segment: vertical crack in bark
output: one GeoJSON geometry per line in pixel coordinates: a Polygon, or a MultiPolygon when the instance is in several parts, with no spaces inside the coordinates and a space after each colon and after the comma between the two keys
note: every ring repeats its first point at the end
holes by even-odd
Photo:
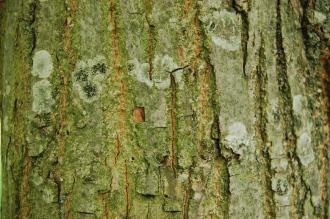
{"type": "Polygon", "coordinates": [[[312,44],[311,41],[311,32],[312,32],[316,33],[322,40],[322,36],[316,31],[311,30],[313,29],[313,28],[309,20],[308,16],[308,11],[309,7],[312,7],[314,11],[315,3],[312,2],[314,1],[306,0],[300,0],[300,5],[301,11],[300,15],[301,32],[303,40],[305,53],[308,61],[311,66],[315,67],[315,64],[316,66],[318,60],[316,60],[314,55],[315,48],[317,48],[317,46],[312,44]]]}
{"type": "Polygon", "coordinates": [[[206,66],[202,83],[202,93],[205,92],[204,96],[205,95],[210,96],[204,101],[208,101],[202,106],[208,107],[211,112],[209,112],[212,116],[212,123],[210,137],[213,141],[214,147],[214,152],[217,152],[214,157],[215,161],[220,163],[219,164],[221,176],[220,174],[221,181],[220,184],[220,214],[222,218],[229,218],[230,192],[230,184],[229,165],[229,161],[222,155],[221,148],[221,144],[220,139],[221,133],[219,121],[219,110],[220,108],[217,100],[218,94],[216,80],[216,75],[214,67],[211,61],[210,53],[207,42],[207,36],[199,18],[200,13],[200,9],[198,4],[196,1],[196,13],[194,19],[194,23],[196,34],[196,42],[198,43],[195,50],[197,58],[205,62],[206,66]]]}
{"type": "Polygon", "coordinates": [[[215,114],[212,130],[212,136],[211,136],[214,141],[215,146],[216,158],[219,163],[220,171],[221,175],[222,173],[220,184],[220,188],[222,188],[220,199],[220,204],[221,202],[220,208],[222,217],[228,219],[229,217],[229,210],[231,193],[230,192],[230,184],[229,163],[229,159],[225,157],[222,153],[221,147],[221,143],[220,139],[221,137],[219,119],[218,115],[215,114]]]}
{"type": "Polygon", "coordinates": [[[109,21],[112,28],[111,35],[111,45],[113,50],[113,54],[112,58],[113,64],[115,71],[114,79],[117,83],[119,80],[119,90],[120,88],[119,97],[119,121],[117,125],[118,125],[119,131],[119,139],[124,136],[126,135],[125,125],[126,109],[126,86],[124,78],[123,80],[124,73],[122,67],[121,60],[120,41],[118,29],[118,21],[116,15],[116,9],[117,5],[116,0],[109,0],[110,5],[109,10],[109,21]]]}
{"type": "MultiPolygon", "coordinates": [[[[123,153],[127,137],[127,132],[125,123],[126,119],[127,97],[127,90],[125,80],[125,76],[123,68],[123,47],[120,43],[124,36],[120,34],[120,28],[117,26],[121,25],[119,13],[120,13],[119,9],[121,2],[116,0],[109,0],[109,24],[111,27],[111,39],[112,54],[111,61],[113,66],[114,72],[113,77],[110,77],[110,82],[114,87],[119,89],[118,103],[116,107],[117,113],[116,115],[111,115],[112,118],[117,119],[115,126],[116,132],[118,128],[118,138],[114,140],[120,143],[121,150],[123,153]]],[[[129,189],[128,164],[125,158],[120,164],[123,165],[124,189],[123,193],[125,202],[125,218],[129,218],[130,208],[129,189]]],[[[118,165],[120,157],[115,158],[118,165]]]]}
{"type": "Polygon", "coordinates": [[[292,97],[291,90],[288,79],[287,70],[287,64],[285,52],[283,45],[282,27],[281,12],[281,0],[277,0],[276,11],[276,48],[277,52],[276,61],[277,82],[280,95],[280,107],[281,111],[282,119],[281,121],[285,136],[284,137],[284,146],[286,153],[288,157],[289,169],[289,182],[293,190],[290,199],[291,206],[290,213],[291,217],[296,218],[301,218],[304,214],[304,204],[306,200],[306,194],[308,191],[308,187],[303,178],[302,164],[297,156],[296,151],[297,139],[294,128],[294,122],[292,102],[292,97]]]}
{"type": "MultiPolygon", "coordinates": [[[[29,213],[30,209],[28,197],[29,193],[29,177],[32,166],[32,162],[28,152],[28,144],[26,141],[26,136],[23,134],[21,137],[19,134],[16,144],[20,144],[21,147],[23,147],[22,152],[23,159],[22,163],[22,167],[21,182],[19,188],[19,202],[18,200],[19,207],[18,218],[25,219],[29,217],[29,213]]],[[[24,99],[24,96],[29,96],[30,91],[29,88],[29,82],[28,78],[29,72],[29,68],[25,60],[24,47],[23,49],[19,43],[19,52],[20,60],[22,60],[21,68],[22,68],[20,72],[22,72],[20,80],[22,84],[24,94],[20,95],[24,99]]],[[[34,24],[36,20],[37,6],[35,0],[29,4],[29,10],[28,14],[31,19],[27,21],[27,25],[31,28],[31,39],[30,52],[27,57],[31,57],[34,49],[36,45],[36,35],[35,31],[34,24]]],[[[26,130],[28,121],[27,120],[28,116],[24,112],[28,112],[27,107],[28,109],[29,105],[28,101],[22,99],[21,107],[17,111],[17,120],[19,117],[22,121],[16,120],[23,124],[17,131],[16,129],[17,133],[24,133],[24,131],[20,131],[20,129],[26,130]]],[[[21,26],[25,23],[19,23],[19,31],[22,31],[24,27],[21,26]]],[[[17,42],[20,42],[20,39],[24,34],[21,33],[17,42]]],[[[22,6],[24,4],[22,1],[22,6]]]]}
{"type": "Polygon", "coordinates": [[[125,197],[126,207],[125,218],[128,219],[129,217],[129,208],[130,210],[129,205],[129,187],[128,172],[128,167],[127,160],[125,160],[125,174],[124,172],[125,178],[125,197]]]}
{"type": "Polygon", "coordinates": [[[193,17],[193,30],[195,35],[194,44],[193,42],[195,58],[194,56],[193,61],[194,74],[197,79],[198,83],[198,97],[197,97],[199,112],[200,110],[198,121],[199,119],[198,128],[198,152],[201,158],[205,160],[205,146],[204,141],[205,135],[207,131],[206,123],[212,119],[213,113],[211,107],[211,100],[210,93],[211,95],[210,84],[210,71],[212,66],[209,59],[208,53],[205,42],[206,37],[204,34],[202,25],[200,19],[199,21],[200,10],[199,6],[197,2],[195,2],[196,11],[193,17]],[[198,67],[203,65],[203,68],[198,67]]]}
{"type": "Polygon", "coordinates": [[[104,192],[106,193],[102,193],[101,195],[103,207],[103,219],[107,219],[111,218],[109,216],[109,212],[107,199],[109,192],[104,192]]]}
{"type": "Polygon", "coordinates": [[[321,191],[320,195],[323,206],[321,218],[328,218],[329,203],[328,184],[329,160],[328,153],[328,149],[330,142],[330,84],[330,48],[326,48],[321,58],[321,72],[322,96],[323,100],[322,103],[322,107],[324,112],[323,119],[324,126],[323,129],[324,135],[323,139],[323,144],[320,145],[320,159],[321,165],[320,169],[321,185],[321,191]]]}
{"type": "Polygon", "coordinates": [[[114,160],[114,165],[116,165],[121,151],[121,144],[118,134],[116,134],[116,144],[115,142],[116,148],[116,154],[114,160]]]}
{"type": "Polygon", "coordinates": [[[189,167],[188,174],[187,183],[186,183],[184,192],[183,205],[183,218],[185,219],[189,219],[189,203],[191,196],[191,188],[192,184],[191,177],[193,169],[195,164],[194,163],[189,167]]]}
{"type": "Polygon", "coordinates": [[[261,180],[263,193],[263,202],[264,214],[265,218],[275,218],[276,216],[275,210],[274,193],[272,189],[272,185],[271,178],[272,178],[271,161],[268,145],[269,143],[267,133],[267,112],[266,112],[268,101],[267,92],[266,88],[268,81],[267,75],[265,72],[265,60],[266,58],[264,52],[264,41],[261,34],[261,45],[259,49],[258,58],[258,64],[255,71],[255,101],[256,121],[256,125],[255,127],[258,138],[257,153],[260,158],[261,162],[261,180]]]}
{"type": "MultiPolygon", "coordinates": [[[[61,219],[68,218],[68,219],[72,218],[71,201],[71,197],[65,197],[64,192],[64,186],[62,180],[62,175],[61,171],[64,163],[65,150],[66,132],[65,130],[66,126],[66,116],[68,92],[68,88],[69,74],[66,69],[61,69],[64,66],[60,66],[61,79],[61,84],[63,88],[60,93],[59,102],[59,126],[56,132],[56,138],[58,142],[58,162],[55,171],[55,181],[59,187],[58,190],[59,215],[61,219]]],[[[66,11],[66,17],[63,36],[64,38],[64,50],[68,57],[70,65],[70,69],[74,68],[75,55],[72,47],[71,36],[72,19],[75,15],[76,9],[77,9],[76,0],[70,0],[68,3],[71,10],[66,11]]]]}
{"type": "MultiPolygon", "coordinates": [[[[71,207],[72,205],[72,200],[73,192],[72,192],[74,188],[76,180],[76,175],[74,175],[73,178],[73,183],[69,193],[64,197],[64,196],[60,190],[58,193],[58,202],[60,203],[64,203],[62,204],[63,206],[61,210],[60,208],[60,218],[63,219],[71,219],[74,217],[72,216],[73,212],[71,207]]],[[[63,189],[61,182],[57,182],[58,184],[59,190],[63,189]]]]}
{"type": "MultiPolygon", "coordinates": [[[[328,218],[329,210],[328,180],[329,158],[327,153],[330,142],[330,115],[329,106],[330,96],[329,83],[330,85],[329,76],[330,72],[329,68],[329,63],[330,53],[329,48],[326,43],[326,39],[323,32],[322,27],[313,26],[309,20],[308,14],[310,9],[315,10],[316,1],[310,0],[300,0],[300,6],[302,13],[300,18],[301,30],[304,46],[305,53],[309,64],[312,69],[318,69],[320,63],[321,66],[320,75],[322,91],[321,101],[322,103],[321,108],[323,112],[323,134],[324,132],[323,140],[319,148],[320,152],[319,156],[320,164],[320,185],[321,189],[320,193],[321,203],[321,218],[328,218]],[[313,45],[311,41],[313,41],[311,37],[311,33],[315,33],[320,39],[320,47],[317,45],[313,45]],[[318,48],[320,49],[326,47],[323,51],[323,55],[321,55],[320,60],[317,60],[315,55],[318,48]]],[[[315,80],[314,76],[309,76],[310,80],[315,80]]],[[[315,83],[314,86],[318,86],[315,83]]]]}
{"type": "Polygon", "coordinates": [[[171,107],[170,114],[171,134],[171,151],[170,155],[171,166],[175,177],[177,177],[177,140],[176,121],[176,103],[177,99],[176,94],[176,83],[174,73],[176,72],[171,72],[170,74],[170,78],[171,98],[171,107]]]}
{"type": "Polygon", "coordinates": [[[57,169],[58,185],[60,186],[59,193],[59,207],[61,218],[64,218],[64,201],[65,197],[63,193],[64,189],[61,177],[61,171],[64,159],[65,143],[65,137],[66,133],[65,132],[65,128],[66,124],[65,123],[66,119],[65,118],[67,103],[67,98],[68,94],[67,85],[68,76],[66,75],[61,76],[63,88],[60,98],[59,109],[59,119],[60,125],[57,131],[57,135],[56,139],[58,139],[58,164],[57,169]]]}
{"type": "Polygon", "coordinates": [[[243,56],[243,74],[245,78],[247,76],[246,71],[246,66],[248,54],[248,50],[249,32],[249,19],[248,12],[236,3],[236,0],[232,0],[232,3],[231,3],[234,10],[240,15],[241,19],[241,48],[243,56]]]}
{"type": "Polygon", "coordinates": [[[308,0],[300,0],[300,4],[302,8],[302,12],[301,19],[300,24],[301,22],[301,31],[304,45],[306,54],[308,58],[310,58],[308,50],[308,43],[309,39],[308,32],[309,21],[307,16],[308,0]]]}
{"type": "Polygon", "coordinates": [[[148,58],[149,68],[148,72],[149,76],[149,79],[152,80],[153,66],[153,61],[155,49],[155,43],[156,39],[155,36],[156,28],[154,24],[151,21],[149,17],[152,11],[153,5],[153,0],[145,0],[145,5],[146,9],[145,16],[148,26],[148,49],[147,47],[148,53],[148,58]]]}
{"type": "Polygon", "coordinates": [[[23,168],[21,184],[20,188],[20,192],[19,201],[20,199],[19,208],[20,206],[19,212],[19,216],[17,216],[21,219],[25,219],[29,218],[29,204],[28,200],[29,186],[29,178],[30,172],[32,165],[31,159],[29,157],[27,148],[26,147],[24,155],[23,168]]]}

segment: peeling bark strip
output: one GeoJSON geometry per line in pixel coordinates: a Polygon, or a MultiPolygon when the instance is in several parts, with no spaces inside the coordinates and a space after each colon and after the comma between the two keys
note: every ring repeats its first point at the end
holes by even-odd
{"type": "Polygon", "coordinates": [[[256,88],[255,86],[255,90],[256,98],[255,96],[256,125],[256,132],[259,139],[257,147],[257,153],[261,161],[262,187],[264,195],[263,199],[263,203],[264,211],[265,218],[275,218],[276,214],[274,196],[274,192],[272,189],[272,185],[271,178],[272,180],[271,159],[269,153],[269,142],[267,134],[267,112],[266,112],[268,101],[268,97],[266,88],[268,83],[267,75],[265,72],[265,64],[264,43],[261,35],[261,40],[260,47],[258,55],[258,64],[254,73],[256,88]]]}
{"type": "Polygon", "coordinates": [[[320,158],[321,165],[320,169],[321,183],[321,192],[320,196],[323,203],[323,211],[321,215],[322,218],[328,218],[329,204],[328,184],[329,166],[329,161],[328,152],[330,141],[330,83],[330,48],[326,48],[323,55],[321,57],[321,62],[323,66],[321,68],[321,75],[322,91],[323,105],[322,103],[324,113],[323,120],[324,125],[323,129],[324,133],[323,142],[320,146],[320,158]]]}

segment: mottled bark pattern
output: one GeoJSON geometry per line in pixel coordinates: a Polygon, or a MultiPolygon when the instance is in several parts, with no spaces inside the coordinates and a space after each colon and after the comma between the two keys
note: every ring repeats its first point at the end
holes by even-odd
{"type": "Polygon", "coordinates": [[[327,218],[329,207],[330,81],[330,1],[324,0],[78,0],[0,0],[0,33],[1,105],[1,129],[2,183],[1,218],[71,219],[76,218],[185,218],[327,218]]]}

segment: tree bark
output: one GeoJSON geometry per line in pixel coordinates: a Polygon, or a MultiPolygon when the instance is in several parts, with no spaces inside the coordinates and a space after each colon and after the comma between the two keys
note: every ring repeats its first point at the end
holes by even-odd
{"type": "Polygon", "coordinates": [[[1,218],[71,219],[76,218],[283,218],[328,218],[329,204],[330,83],[329,79],[330,69],[330,2],[326,0],[157,0],[0,0],[0,52],[2,121],[1,128],[2,193],[1,204],[1,218]]]}

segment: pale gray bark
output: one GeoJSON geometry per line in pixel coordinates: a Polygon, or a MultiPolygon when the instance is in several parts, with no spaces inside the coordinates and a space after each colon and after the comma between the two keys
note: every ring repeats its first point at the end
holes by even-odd
{"type": "Polygon", "coordinates": [[[0,55],[2,109],[1,144],[2,166],[2,218],[240,218],[327,218],[329,206],[329,112],[329,62],[330,4],[327,0],[100,0],[8,0],[0,3],[1,38],[0,55]]]}

